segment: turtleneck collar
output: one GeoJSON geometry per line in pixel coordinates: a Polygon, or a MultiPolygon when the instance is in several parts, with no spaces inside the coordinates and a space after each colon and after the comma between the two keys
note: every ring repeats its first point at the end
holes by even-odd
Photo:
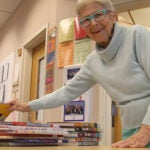
{"type": "Polygon", "coordinates": [[[115,23],[114,27],[114,31],[112,37],[112,38],[109,44],[106,48],[102,47],[100,44],[96,43],[96,51],[101,57],[105,62],[107,62],[111,61],[118,51],[119,48],[124,37],[124,35],[127,29],[125,27],[117,25],[119,24],[117,23],[115,23]]]}

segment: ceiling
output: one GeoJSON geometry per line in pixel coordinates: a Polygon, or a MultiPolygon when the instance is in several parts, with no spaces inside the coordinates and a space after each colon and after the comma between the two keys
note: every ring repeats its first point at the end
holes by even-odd
{"type": "Polygon", "coordinates": [[[23,0],[0,0],[0,30],[2,27],[12,15],[16,9],[22,1],[23,0]]]}
{"type": "MultiPolygon", "coordinates": [[[[0,30],[3,26],[12,15],[15,11],[19,5],[23,0],[0,0],[0,30]]],[[[129,10],[137,9],[139,8],[150,7],[150,0],[112,0],[113,3],[115,7],[118,12],[121,12],[129,10]]]]}
{"type": "Polygon", "coordinates": [[[125,11],[138,9],[148,7],[150,7],[150,0],[112,0],[113,4],[114,4],[115,8],[117,11],[117,12],[121,12],[125,11]]]}

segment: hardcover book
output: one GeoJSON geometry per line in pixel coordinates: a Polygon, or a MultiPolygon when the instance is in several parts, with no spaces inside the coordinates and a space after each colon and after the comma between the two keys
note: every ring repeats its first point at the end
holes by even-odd
{"type": "Polygon", "coordinates": [[[9,106],[9,104],[4,103],[0,103],[0,122],[6,121],[5,120],[10,113],[10,112],[7,111],[7,110],[9,106]]]}

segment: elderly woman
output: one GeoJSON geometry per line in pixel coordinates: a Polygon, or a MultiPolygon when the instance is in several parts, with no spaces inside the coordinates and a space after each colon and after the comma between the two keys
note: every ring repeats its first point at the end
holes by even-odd
{"type": "Polygon", "coordinates": [[[52,93],[30,102],[27,104],[22,104],[15,101],[11,101],[12,106],[10,107],[10,111],[16,110],[24,112],[32,110],[36,110],[55,107],[62,105],[79,96],[90,88],[97,83],[104,87],[104,88],[110,96],[112,100],[116,102],[120,108],[121,112],[121,116],[123,131],[123,138],[127,138],[123,140],[113,144],[112,146],[117,147],[148,147],[150,142],[150,58],[149,60],[150,52],[150,32],[145,29],[144,27],[137,25],[130,27],[119,26],[117,22],[117,15],[112,4],[110,0],[78,0],[76,9],[78,15],[80,19],[80,23],[83,28],[88,36],[90,38],[96,42],[96,46],[94,51],[89,55],[86,61],[83,65],[81,69],[77,74],[68,84],[52,93]]]}

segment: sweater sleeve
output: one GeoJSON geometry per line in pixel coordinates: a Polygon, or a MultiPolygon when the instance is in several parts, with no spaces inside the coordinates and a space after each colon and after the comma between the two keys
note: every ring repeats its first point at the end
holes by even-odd
{"type": "Polygon", "coordinates": [[[59,89],[51,93],[41,97],[40,98],[29,102],[29,105],[31,109],[35,111],[36,110],[44,109],[48,108],[52,108],[60,106],[65,104],[76,98],[81,95],[85,92],[95,84],[95,82],[92,78],[92,76],[89,70],[88,66],[88,62],[82,66],[80,70],[71,81],[69,81],[66,85],[59,89]]]}
{"type": "MultiPolygon", "coordinates": [[[[136,42],[137,56],[140,64],[150,81],[150,31],[143,27],[139,26],[139,31],[137,35],[136,36],[136,42]]],[[[142,123],[148,125],[150,125],[150,98],[149,101],[149,105],[146,113],[142,123]]]]}

